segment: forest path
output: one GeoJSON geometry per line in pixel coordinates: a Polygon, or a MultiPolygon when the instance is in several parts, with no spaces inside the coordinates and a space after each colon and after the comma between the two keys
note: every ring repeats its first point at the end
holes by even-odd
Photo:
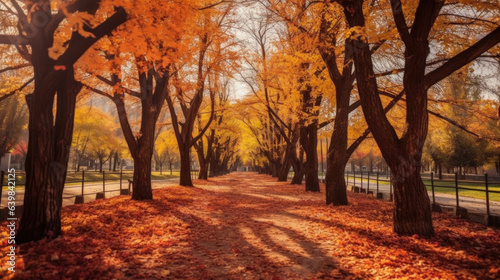
{"type": "MultiPolygon", "coordinates": [[[[78,205],[63,207],[62,218],[63,237],[21,245],[17,257],[15,279],[43,278],[48,279],[274,279],[419,279],[497,279],[500,275],[500,231],[440,213],[433,213],[436,236],[431,238],[415,236],[396,236],[392,230],[392,203],[364,195],[348,192],[350,206],[325,206],[323,185],[320,193],[307,193],[304,187],[277,181],[272,177],[255,173],[234,173],[224,176],[194,181],[195,187],[167,186],[153,191],[154,199],[150,201],[132,201],[129,196],[119,196],[78,205]]],[[[0,243],[7,244],[7,226],[2,222],[0,230],[0,243]]],[[[1,258],[0,278],[7,275],[5,257],[1,258]]]]}

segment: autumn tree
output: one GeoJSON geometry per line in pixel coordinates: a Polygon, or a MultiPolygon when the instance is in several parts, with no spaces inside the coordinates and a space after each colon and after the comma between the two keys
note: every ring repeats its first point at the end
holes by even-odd
{"type": "Polygon", "coordinates": [[[28,114],[27,109],[20,98],[20,97],[14,95],[7,98],[0,102],[0,159],[7,153],[11,152],[17,145],[21,137],[23,132],[26,128],[28,119],[28,114]]]}
{"type": "Polygon", "coordinates": [[[180,186],[192,186],[191,173],[191,149],[207,131],[213,119],[214,112],[213,107],[214,94],[207,86],[207,79],[209,75],[219,71],[225,67],[230,69],[235,58],[234,56],[232,36],[229,31],[233,22],[234,3],[221,4],[205,9],[199,9],[196,20],[197,27],[193,27],[195,34],[193,44],[189,46],[189,51],[195,55],[191,57],[186,57],[184,61],[175,65],[175,75],[172,83],[173,87],[168,89],[166,99],[179,149],[180,157],[180,186]],[[196,135],[193,135],[200,109],[207,93],[212,103],[210,116],[196,135]],[[177,103],[181,110],[175,107],[177,103]]]}
{"type": "MultiPolygon", "coordinates": [[[[394,197],[395,201],[394,214],[394,229],[397,234],[405,234],[433,235],[434,231],[432,225],[430,204],[426,189],[420,177],[422,150],[427,133],[428,120],[427,103],[427,92],[430,87],[496,45],[500,40],[500,27],[490,27],[490,32],[474,44],[462,50],[438,68],[426,73],[426,64],[430,49],[429,36],[435,25],[437,31],[441,31],[441,27],[435,23],[443,9],[444,1],[431,1],[423,0],[419,1],[414,9],[403,9],[403,4],[399,0],[391,1],[392,17],[399,35],[404,45],[404,69],[403,86],[406,97],[406,126],[402,135],[398,136],[385,114],[379,94],[379,89],[374,70],[372,55],[367,35],[364,31],[367,25],[366,16],[363,10],[364,0],[353,1],[338,1],[343,7],[351,32],[349,39],[353,54],[357,84],[361,100],[361,105],[368,124],[385,160],[393,173],[394,197]]],[[[466,4],[462,8],[475,9],[466,4]]]]}
{"type": "Polygon", "coordinates": [[[156,165],[159,169],[161,175],[164,165],[168,165],[170,171],[170,175],[172,175],[172,170],[174,162],[175,164],[179,160],[178,149],[176,142],[175,136],[172,130],[166,130],[160,133],[157,138],[155,142],[155,149],[153,154],[156,165]]]}
{"type": "Polygon", "coordinates": [[[172,65],[188,53],[184,52],[191,43],[189,24],[197,12],[196,7],[177,1],[158,1],[153,5],[136,1],[124,2],[124,7],[130,15],[131,20],[120,28],[116,34],[106,42],[102,43],[95,55],[95,60],[100,59],[105,67],[101,69],[89,69],[99,82],[96,86],[92,84],[86,86],[95,92],[107,97],[115,104],[123,134],[134,162],[133,189],[132,199],[139,200],[152,200],[151,171],[157,122],[169,90],[169,83],[175,70],[172,65]],[[130,109],[133,103],[139,104],[141,109],[136,119],[130,117],[136,112],[130,109]]]}
{"type": "Polygon", "coordinates": [[[299,125],[297,113],[298,104],[297,99],[298,88],[296,81],[298,76],[291,71],[285,74],[290,65],[282,63],[282,58],[287,55],[280,56],[280,51],[286,51],[285,43],[273,50],[272,40],[278,42],[277,36],[272,34],[276,27],[272,14],[264,12],[258,19],[249,19],[251,22],[245,31],[250,35],[249,48],[250,53],[245,59],[248,69],[241,74],[242,79],[246,82],[258,102],[262,103],[265,114],[259,111],[258,122],[265,127],[261,130],[256,129],[250,117],[245,123],[254,132],[254,136],[261,144],[260,153],[267,158],[267,172],[273,176],[277,177],[279,181],[286,181],[291,165],[296,173],[291,183],[301,183],[303,175],[303,164],[297,155],[297,147],[299,139],[299,125]],[[287,74],[292,74],[288,80],[287,74]]]}
{"type": "MultiPolygon", "coordinates": [[[[204,137],[202,137],[193,145],[197,155],[199,166],[199,174],[198,179],[202,179],[207,180],[210,168],[213,171],[217,169],[213,156],[215,151],[216,155],[218,147],[216,140],[219,136],[217,135],[221,127],[222,122],[226,113],[227,108],[229,104],[229,80],[223,76],[211,75],[213,77],[208,79],[208,89],[210,92],[211,102],[213,105],[208,106],[198,114],[197,125],[198,134],[199,133],[203,132],[204,125],[210,117],[214,120],[210,125],[208,133],[204,133],[204,137]],[[214,113],[211,112],[215,109],[214,113]]],[[[211,177],[216,175],[212,172],[211,172],[211,177]]]]}
{"type": "Polygon", "coordinates": [[[228,81],[226,81],[220,89],[216,99],[219,105],[219,109],[214,117],[214,123],[210,130],[207,138],[212,141],[211,146],[212,151],[209,160],[209,167],[210,177],[220,176],[229,173],[237,162],[237,157],[239,156],[237,147],[241,140],[241,136],[240,123],[237,118],[239,106],[232,104],[229,98],[230,89],[228,81]]]}
{"type": "Polygon", "coordinates": [[[55,1],[20,1],[0,2],[4,9],[16,23],[16,34],[9,34],[5,29],[0,36],[0,45],[14,45],[22,57],[33,65],[35,88],[33,92],[26,97],[29,113],[29,139],[26,163],[26,188],[23,214],[15,242],[23,243],[48,237],[55,237],[61,235],[60,211],[62,203],[62,196],[72,136],[75,99],[82,86],[74,78],[74,63],[99,39],[109,34],[118,26],[126,21],[126,13],[122,8],[106,5],[106,8],[99,9],[101,5],[99,0],[87,1],[76,0],[70,3],[55,1]],[[63,48],[52,48],[58,44],[63,45],[63,48]]]}

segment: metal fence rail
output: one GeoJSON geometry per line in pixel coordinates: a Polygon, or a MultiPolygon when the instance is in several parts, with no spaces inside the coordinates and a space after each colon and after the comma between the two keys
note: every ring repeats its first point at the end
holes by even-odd
{"type": "MultiPolygon", "coordinates": [[[[491,215],[491,204],[492,202],[490,198],[492,194],[500,194],[500,181],[498,180],[492,181],[487,174],[482,175],[482,180],[459,180],[459,175],[455,172],[453,180],[446,179],[444,180],[436,180],[434,173],[429,173],[430,177],[423,176],[422,178],[425,184],[430,190],[432,198],[432,203],[436,205],[436,193],[441,193],[435,189],[440,188],[454,190],[455,201],[453,206],[460,208],[460,198],[473,196],[460,195],[462,191],[470,191],[484,194],[484,209],[487,215],[491,215]],[[467,186],[471,184],[477,185],[477,187],[467,186]]],[[[393,188],[390,174],[373,173],[362,171],[345,173],[346,185],[351,185],[356,188],[355,191],[370,193],[370,187],[374,184],[376,184],[376,193],[378,197],[380,192],[380,185],[388,186],[389,196],[389,200],[392,200],[393,194],[393,188]]]]}
{"type": "MultiPolygon", "coordinates": [[[[63,196],[63,199],[74,199],[76,204],[85,202],[84,196],[96,195],[96,199],[106,198],[106,194],[109,193],[118,192],[125,195],[131,194],[133,183],[133,170],[122,170],[118,171],[105,171],[101,172],[97,171],[69,171],[67,172],[63,196]],[[118,183],[119,188],[115,188],[118,183]],[[109,186],[114,186],[114,188],[109,188],[109,186]]],[[[16,195],[16,206],[20,206],[24,198],[24,188],[26,180],[26,173],[23,171],[16,171],[16,193],[23,193],[21,197],[19,194],[16,195]]],[[[0,171],[0,205],[3,200],[4,193],[3,188],[6,183],[5,177],[7,176],[7,172],[4,171],[0,171]]],[[[199,172],[196,170],[191,171],[191,177],[193,180],[197,178],[199,172]]],[[[0,211],[4,211],[6,209],[1,207],[0,211]]]]}

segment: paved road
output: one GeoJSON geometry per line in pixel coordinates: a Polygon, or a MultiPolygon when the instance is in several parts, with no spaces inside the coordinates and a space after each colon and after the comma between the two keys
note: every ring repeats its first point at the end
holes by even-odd
{"type": "MultiPolygon", "coordinates": [[[[63,193],[63,206],[71,205],[74,204],[76,195],[81,195],[81,186],[70,185],[65,187],[63,193]]],[[[102,183],[92,183],[84,185],[84,198],[85,202],[87,202],[95,200],[97,192],[103,192],[103,187],[102,183]]],[[[110,181],[112,182],[107,183],[105,188],[106,192],[106,197],[111,197],[119,195],[120,186],[119,182],[114,182],[110,181]]],[[[179,180],[178,178],[173,179],[153,180],[152,179],[153,189],[158,188],[161,186],[177,185],[179,180]]],[[[16,205],[22,205],[24,198],[24,189],[19,189],[21,190],[16,190],[16,205]]],[[[4,189],[2,193],[1,204],[0,208],[6,207],[7,203],[7,199],[8,191],[4,189]]],[[[122,184],[122,188],[124,189],[128,188],[128,181],[124,181],[122,184]]]]}

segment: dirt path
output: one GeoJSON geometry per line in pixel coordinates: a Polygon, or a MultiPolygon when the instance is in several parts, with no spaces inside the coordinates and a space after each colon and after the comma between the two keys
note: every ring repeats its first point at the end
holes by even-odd
{"type": "MultiPolygon", "coordinates": [[[[400,237],[392,233],[392,203],[374,199],[362,194],[349,193],[350,206],[336,207],[324,205],[324,193],[306,193],[304,187],[279,183],[272,177],[251,173],[234,173],[229,175],[204,181],[195,181],[196,188],[172,186],[154,190],[154,201],[131,201],[128,195],[63,208],[62,220],[64,236],[54,240],[22,245],[18,253],[18,271],[15,275],[6,273],[3,258],[0,276],[31,279],[35,276],[47,279],[274,279],[419,279],[495,279],[500,269],[500,231],[477,224],[451,218],[443,214],[434,214],[436,238],[400,237]]],[[[3,223],[0,241],[6,242],[5,227],[3,223]]]]}

